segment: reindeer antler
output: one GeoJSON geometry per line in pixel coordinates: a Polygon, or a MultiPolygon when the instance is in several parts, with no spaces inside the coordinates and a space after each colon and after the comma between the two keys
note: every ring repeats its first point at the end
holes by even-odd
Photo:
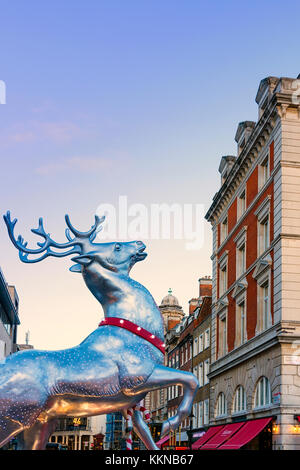
{"type": "Polygon", "coordinates": [[[69,215],[65,215],[66,224],[68,225],[69,229],[66,229],[65,233],[69,241],[75,240],[70,237],[70,230],[75,236],[75,238],[82,239],[90,238],[90,242],[94,240],[98,232],[102,231],[102,227],[101,225],[105,219],[105,216],[100,217],[97,215],[95,215],[95,222],[94,224],[89,231],[85,232],[81,232],[74,228],[70,221],[69,215]]]}
{"type": "Polygon", "coordinates": [[[68,226],[75,236],[71,238],[69,230],[66,228],[66,235],[69,242],[63,243],[56,243],[46,232],[43,225],[43,219],[39,218],[39,225],[37,229],[31,229],[32,232],[44,238],[44,241],[37,243],[40,248],[32,249],[27,248],[27,243],[20,234],[16,240],[14,233],[14,229],[18,219],[11,220],[10,211],[7,211],[7,214],[3,216],[5,222],[8,230],[9,236],[13,244],[19,251],[19,256],[22,261],[28,263],[34,263],[42,260],[49,256],[62,257],[76,253],[81,254],[83,245],[93,241],[97,234],[102,229],[98,226],[104,221],[105,217],[101,217],[95,216],[95,223],[88,232],[79,232],[72,226],[68,215],[65,216],[66,222],[68,226]],[[59,252],[54,251],[50,248],[56,248],[61,249],[73,247],[70,251],[59,252]],[[35,255],[43,252],[43,255],[37,258],[32,259],[28,259],[28,255],[31,254],[35,255]]]}

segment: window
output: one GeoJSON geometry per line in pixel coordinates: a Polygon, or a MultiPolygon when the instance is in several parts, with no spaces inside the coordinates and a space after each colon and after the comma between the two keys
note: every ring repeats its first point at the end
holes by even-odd
{"type": "Polygon", "coordinates": [[[246,210],[246,196],[245,189],[237,199],[237,213],[239,219],[242,215],[243,215],[246,210]]]}
{"type": "Polygon", "coordinates": [[[204,384],[208,384],[209,383],[209,379],[208,376],[210,363],[209,359],[208,359],[204,361],[204,384]]]}
{"type": "Polygon", "coordinates": [[[227,320],[226,313],[224,314],[219,316],[219,356],[223,356],[226,354],[227,350],[227,320]]]}
{"type": "Polygon", "coordinates": [[[247,339],[246,324],[246,313],[245,302],[245,298],[242,299],[244,300],[239,301],[236,305],[236,344],[235,342],[236,347],[245,343],[247,339]]]}
{"type": "Polygon", "coordinates": [[[234,397],[233,410],[234,413],[239,413],[243,411],[246,411],[246,396],[244,388],[241,385],[237,387],[234,397]]]}
{"type": "Polygon", "coordinates": [[[199,337],[199,343],[198,345],[199,349],[199,353],[203,351],[203,343],[204,345],[203,340],[203,335],[202,333],[199,337]]]}
{"type": "Polygon", "coordinates": [[[204,400],[204,417],[203,424],[206,425],[209,423],[209,399],[205,399],[207,400],[204,400]]]}
{"type": "Polygon", "coordinates": [[[198,403],[198,424],[197,422],[198,427],[204,426],[203,425],[203,401],[202,401],[198,403]]]}
{"type": "Polygon", "coordinates": [[[263,252],[269,248],[270,242],[270,202],[271,196],[267,196],[267,197],[255,212],[258,222],[258,245],[257,243],[258,249],[258,256],[260,256],[263,252]]]}
{"type": "Polygon", "coordinates": [[[257,328],[257,332],[264,331],[271,326],[271,317],[270,306],[269,277],[260,285],[258,285],[258,309],[257,328]]]}
{"type": "Polygon", "coordinates": [[[197,423],[198,419],[197,414],[198,408],[197,403],[194,403],[193,405],[192,412],[193,416],[192,423],[192,427],[193,429],[197,427],[197,423]]]}
{"type": "Polygon", "coordinates": [[[264,159],[259,168],[259,188],[262,188],[267,181],[269,177],[269,155],[266,155],[268,156],[264,159]]]}
{"type": "Polygon", "coordinates": [[[205,349],[209,347],[210,345],[210,329],[208,328],[205,332],[205,349]]]}
{"type": "Polygon", "coordinates": [[[227,406],[226,402],[225,395],[222,391],[218,396],[217,402],[216,413],[216,417],[221,417],[226,415],[227,413],[227,406]]]}
{"type": "Polygon", "coordinates": [[[194,338],[193,349],[193,356],[195,357],[198,353],[198,338],[196,338],[198,337],[194,338]]]}
{"type": "Polygon", "coordinates": [[[203,362],[201,362],[198,366],[198,375],[199,387],[202,387],[203,385],[203,362]]]}
{"type": "Polygon", "coordinates": [[[228,234],[228,223],[227,216],[221,224],[221,236],[220,245],[225,240],[228,234]]]}
{"type": "Polygon", "coordinates": [[[246,246],[247,230],[247,226],[242,227],[242,228],[234,239],[234,241],[236,244],[236,278],[238,278],[244,274],[246,270],[246,246]]]}
{"type": "Polygon", "coordinates": [[[225,250],[218,260],[219,268],[219,277],[218,281],[219,285],[218,287],[219,291],[219,297],[220,297],[226,292],[227,288],[227,268],[228,254],[228,250],[225,250]]]}
{"type": "Polygon", "coordinates": [[[269,230],[269,215],[267,215],[264,219],[259,222],[258,229],[258,238],[259,236],[258,245],[258,254],[261,255],[264,251],[268,249],[270,243],[269,230]]]}
{"type": "Polygon", "coordinates": [[[226,292],[227,288],[227,264],[226,264],[220,268],[220,276],[219,292],[219,296],[221,296],[226,292]]]}
{"type": "Polygon", "coordinates": [[[237,278],[244,274],[246,266],[246,254],[245,243],[242,243],[241,245],[237,247],[237,278]]]}
{"type": "Polygon", "coordinates": [[[182,366],[184,363],[184,350],[183,346],[180,350],[181,364],[182,366]]]}
{"type": "Polygon", "coordinates": [[[270,384],[269,380],[265,377],[261,377],[258,382],[256,387],[255,394],[255,408],[258,408],[270,405],[271,403],[271,393],[270,384]]]}
{"type": "Polygon", "coordinates": [[[3,324],[3,325],[9,336],[11,335],[12,329],[12,325],[4,309],[0,303],[0,320],[3,324]]]}

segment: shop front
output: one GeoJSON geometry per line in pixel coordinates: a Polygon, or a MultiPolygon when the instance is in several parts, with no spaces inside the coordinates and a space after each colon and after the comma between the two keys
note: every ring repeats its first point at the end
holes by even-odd
{"type": "Polygon", "coordinates": [[[212,426],[206,431],[206,433],[193,443],[192,448],[194,450],[236,450],[240,449],[247,450],[272,450],[272,429],[274,418],[272,417],[266,417],[268,418],[263,418],[226,424],[222,425],[212,426]]]}

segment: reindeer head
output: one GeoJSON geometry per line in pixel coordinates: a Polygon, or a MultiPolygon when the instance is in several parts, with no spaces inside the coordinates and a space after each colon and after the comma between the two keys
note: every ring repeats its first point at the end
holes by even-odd
{"type": "Polygon", "coordinates": [[[32,232],[42,237],[45,241],[36,243],[40,248],[31,249],[27,248],[27,242],[19,235],[16,240],[14,233],[14,228],[18,219],[11,220],[9,211],[3,216],[7,227],[10,239],[19,252],[20,261],[27,263],[34,263],[42,260],[49,256],[60,257],[76,254],[78,255],[71,259],[77,263],[69,269],[73,272],[81,272],[94,263],[100,264],[104,268],[115,272],[128,273],[133,265],[138,261],[144,260],[147,255],[144,251],[146,246],[141,241],[108,243],[95,243],[93,242],[97,234],[102,229],[101,225],[106,217],[101,217],[95,216],[95,223],[88,232],[81,232],[74,228],[71,223],[68,215],[64,216],[68,227],[65,232],[68,241],[64,243],[56,243],[45,231],[42,218],[39,219],[39,225],[37,229],[32,229],[32,232]],[[68,250],[66,251],[53,251],[53,248],[60,250],[68,250]],[[33,258],[28,255],[41,255],[33,258]]]}

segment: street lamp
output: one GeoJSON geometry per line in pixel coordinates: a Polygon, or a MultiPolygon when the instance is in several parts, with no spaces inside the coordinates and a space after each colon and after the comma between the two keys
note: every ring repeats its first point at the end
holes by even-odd
{"type": "Polygon", "coordinates": [[[193,418],[195,417],[192,411],[191,412],[189,416],[189,430],[187,430],[189,445],[190,450],[192,450],[192,444],[193,424],[193,418]]]}

